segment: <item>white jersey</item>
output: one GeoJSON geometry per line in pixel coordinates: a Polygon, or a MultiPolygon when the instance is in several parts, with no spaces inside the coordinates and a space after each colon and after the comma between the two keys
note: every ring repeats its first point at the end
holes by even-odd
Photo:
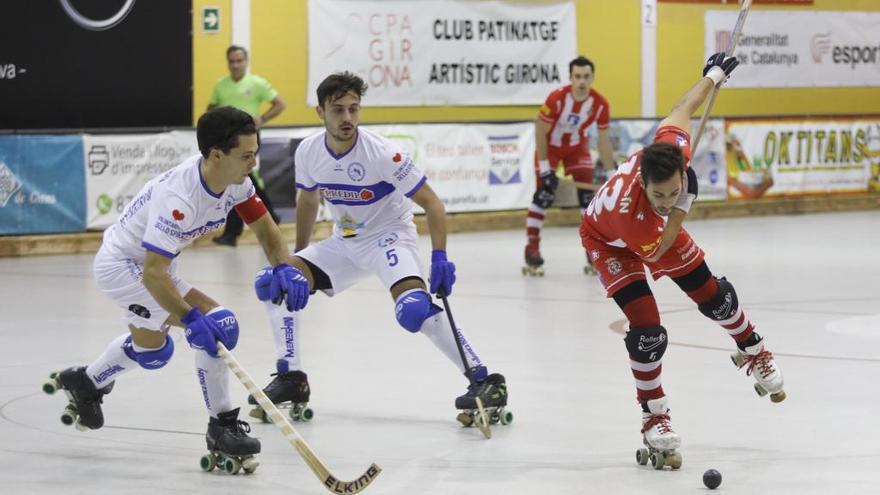
{"type": "Polygon", "coordinates": [[[295,178],[297,187],[307,191],[319,190],[334,220],[334,235],[340,237],[350,237],[375,233],[389,224],[412,221],[412,203],[408,199],[426,182],[426,177],[414,164],[410,156],[400,146],[373,132],[361,128],[357,130],[355,145],[348,151],[337,156],[325,145],[326,131],[306,138],[295,150],[295,178]]]}
{"type": "Polygon", "coordinates": [[[202,176],[200,168],[202,157],[198,155],[186,160],[177,166],[150,180],[126,207],[116,222],[104,232],[102,249],[116,259],[132,259],[142,263],[147,249],[173,259],[180,251],[202,235],[223,226],[230,210],[237,204],[244,202],[256,193],[250,178],[241,184],[231,185],[218,195],[210,191],[202,176]]]}

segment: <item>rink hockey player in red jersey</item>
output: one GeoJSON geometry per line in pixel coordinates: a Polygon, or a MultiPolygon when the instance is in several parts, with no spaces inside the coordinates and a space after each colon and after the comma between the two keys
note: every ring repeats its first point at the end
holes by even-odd
{"type": "Polygon", "coordinates": [[[661,324],[657,305],[646,279],[645,265],[655,280],[667,275],[696,303],[700,312],[720,325],[735,341],[738,350],[732,355],[733,361],[756,380],[755,388],[761,396],[769,394],[773,403],[785,399],[782,375],[771,354],[740,306],[733,285],[724,278],[716,278],[705,263],[703,252],[684,228],[680,230],[674,243],[666,250],[662,249],[661,235],[674,208],[686,213],[697,195],[697,177],[689,166],[691,138],[687,130],[692,115],[704,101],[713,87],[722,83],[738,64],[737,60],[720,53],[710,57],[703,71],[704,77],[685,94],[659,126],[653,143],[629,158],[597,193],[587,209],[580,228],[582,242],[596,269],[599,280],[627,317],[629,328],[624,339],[636,383],[637,397],[643,412],[642,430],[645,447],[637,452],[637,460],[644,465],[650,460],[657,470],[667,465],[675,469],[681,466],[680,438],[671,426],[667,399],[661,384],[662,358],[668,343],[667,331],[661,324]]]}
{"type": "MultiPolygon", "coordinates": [[[[556,172],[561,161],[566,175],[571,175],[577,190],[578,203],[583,211],[590,202],[596,189],[595,179],[604,174],[604,169],[614,169],[613,150],[610,135],[610,111],[607,99],[592,87],[595,77],[594,63],[584,56],[578,56],[569,63],[570,84],[559,88],[550,93],[543,104],[535,121],[535,159],[536,189],[527,214],[527,241],[523,274],[543,275],[543,258],[540,252],[540,231],[543,226],[546,210],[554,203],[559,182],[556,172]],[[591,156],[587,131],[592,124],[597,123],[598,133],[599,166],[595,167],[591,156]]],[[[586,273],[593,273],[587,258],[586,273]]]]}

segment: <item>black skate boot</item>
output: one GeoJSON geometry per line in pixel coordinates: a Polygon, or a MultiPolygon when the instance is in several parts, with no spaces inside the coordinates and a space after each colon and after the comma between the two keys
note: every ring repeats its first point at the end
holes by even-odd
{"type": "Polygon", "coordinates": [[[463,395],[456,398],[455,407],[462,412],[456,418],[462,425],[468,427],[474,425],[480,413],[476,399],[479,398],[482,406],[486,413],[490,424],[495,424],[499,422],[504,425],[510,424],[513,420],[513,413],[506,410],[508,394],[504,376],[497,373],[489,374],[483,381],[475,381],[468,387],[468,391],[463,395]]]}
{"type": "MultiPolygon", "coordinates": [[[[270,375],[275,377],[263,390],[267,397],[280,408],[290,407],[289,415],[293,421],[310,421],[314,415],[313,410],[307,406],[310,396],[310,389],[306,373],[297,370],[286,372],[280,372],[270,375]]],[[[249,394],[248,403],[257,406],[249,413],[250,416],[265,422],[269,421],[265,411],[257,405],[257,400],[249,394]]]]}
{"type": "Polygon", "coordinates": [[[217,418],[210,417],[206,438],[207,447],[210,452],[202,457],[200,463],[202,469],[209,472],[216,467],[231,474],[236,474],[243,469],[246,474],[253,473],[259,464],[253,456],[261,451],[260,441],[247,435],[250,431],[249,423],[238,420],[239,407],[230,411],[218,414],[217,418]]]}
{"type": "Polygon", "coordinates": [[[104,424],[104,419],[101,407],[103,396],[109,393],[113,387],[113,383],[100,389],[96,388],[86,373],[86,367],[71,367],[60,372],[50,374],[50,380],[42,385],[45,392],[51,394],[58,390],[64,390],[69,399],[69,403],[66,407],[60,419],[65,425],[74,425],[79,430],[83,431],[89,429],[95,430],[101,428],[104,424]]]}
{"type": "Polygon", "coordinates": [[[544,261],[540,253],[539,244],[539,240],[533,240],[530,238],[525,250],[525,265],[522,269],[522,275],[539,276],[544,276],[544,271],[543,267],[544,261]]]}

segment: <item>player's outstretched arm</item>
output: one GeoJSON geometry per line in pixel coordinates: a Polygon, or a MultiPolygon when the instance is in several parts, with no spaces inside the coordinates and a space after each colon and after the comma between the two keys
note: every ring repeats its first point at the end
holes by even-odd
{"type": "Polygon", "coordinates": [[[442,201],[428,184],[425,182],[411,198],[416,204],[425,209],[429,232],[432,242],[432,248],[435,250],[445,250],[447,236],[445,207],[442,201]]]}
{"type": "Polygon", "coordinates": [[[288,254],[288,250],[279,227],[274,221],[271,216],[267,213],[255,221],[248,225],[254,232],[268,260],[272,266],[277,266],[278,264],[291,262],[288,254]]]}
{"type": "Polygon", "coordinates": [[[316,220],[320,201],[319,191],[316,189],[312,191],[301,190],[298,196],[296,207],[296,229],[295,252],[302,250],[309,245],[310,240],[316,220]]]}
{"type": "Polygon", "coordinates": [[[661,121],[660,126],[674,126],[684,130],[690,129],[690,119],[697,110],[704,102],[710,93],[713,87],[722,83],[738,65],[736,57],[728,57],[722,52],[713,55],[708,59],[703,71],[704,77],[688,90],[674,106],[667,117],[661,121]]]}

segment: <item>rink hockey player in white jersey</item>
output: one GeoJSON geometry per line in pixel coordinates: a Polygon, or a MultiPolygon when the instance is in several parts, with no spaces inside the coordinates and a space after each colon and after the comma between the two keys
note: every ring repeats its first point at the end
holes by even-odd
{"type": "MultiPolygon", "coordinates": [[[[498,373],[489,374],[472,346],[461,336],[467,367],[463,364],[446,312],[432,301],[424,280],[412,207],[413,201],[425,210],[433,249],[430,270],[430,292],[450,294],[455,280],[455,265],[447,260],[445,208],[409,155],[396,144],[370,131],[358,128],[361,99],[367,89],[364,81],[350,72],[329,75],[317,88],[318,102],[317,113],[324,123],[325,130],[304,140],[295,152],[295,178],[299,193],[296,212],[296,244],[292,267],[268,268],[258,273],[255,284],[258,297],[265,302],[276,344],[277,373],[264,392],[276,403],[293,402],[291,417],[306,420],[299,412],[309,397],[307,378],[301,368],[299,344],[300,320],[299,311],[307,305],[305,297],[298,305],[290,298],[286,306],[274,306],[273,274],[281,270],[293,271],[305,290],[320,291],[331,296],[348,288],[364,277],[375,273],[390,292],[398,323],[409,332],[424,334],[463,374],[474,378],[467,392],[455,400],[455,408],[464,411],[473,411],[478,396],[494,420],[513,417],[502,410],[507,403],[507,389],[504,377],[498,373]],[[331,237],[311,245],[310,240],[322,197],[335,223],[331,237]]],[[[262,411],[255,409],[252,414],[258,418],[262,411]]]]}
{"type": "Polygon", "coordinates": [[[278,298],[297,298],[297,294],[286,292],[298,290],[285,267],[290,258],[280,232],[257,196],[248,174],[254,167],[259,145],[257,130],[251,116],[231,107],[219,107],[201,116],[197,128],[197,139],[201,153],[149,181],[126,207],[119,219],[105,231],[102,245],[95,258],[94,273],[98,287],[123,310],[129,331],[113,340],[100,357],[89,365],[69,368],[53,375],[43,388],[47,393],[63,389],[71,400],[61,420],[82,429],[100,429],[104,423],[101,402],[119,377],[136,368],[155,370],[167,365],[174,352],[174,343],[168,334],[171,325],[185,328],[186,340],[195,351],[196,375],[210,419],[206,439],[209,452],[202,460],[202,467],[210,471],[217,465],[234,473],[241,469],[251,473],[258,465],[253,455],[260,452],[260,441],[248,436],[249,426],[238,418],[238,407],[233,409],[228,390],[228,367],[217,356],[217,341],[233,350],[239,337],[239,326],[234,314],[176,275],[177,255],[197,238],[223,226],[228,213],[233,207],[255,232],[270,263],[278,269],[273,279],[278,298]]]}

